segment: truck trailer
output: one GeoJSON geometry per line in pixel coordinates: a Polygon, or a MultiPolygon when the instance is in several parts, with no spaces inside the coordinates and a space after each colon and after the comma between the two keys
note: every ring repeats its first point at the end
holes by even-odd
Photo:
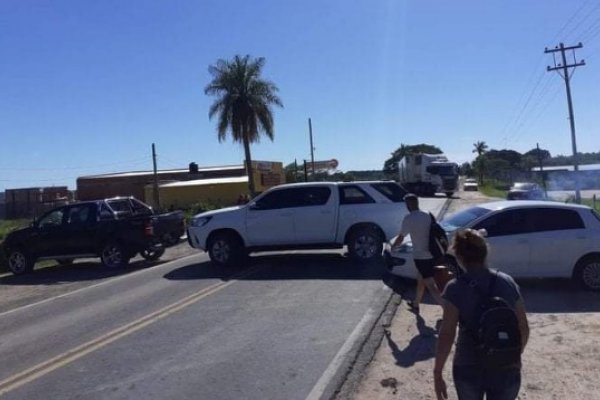
{"type": "Polygon", "coordinates": [[[451,197],[458,189],[458,164],[454,162],[449,161],[445,155],[441,154],[431,154],[420,153],[416,154],[407,155],[400,160],[398,165],[399,175],[399,181],[407,190],[420,196],[433,196],[438,192],[444,193],[447,197],[451,197]]]}

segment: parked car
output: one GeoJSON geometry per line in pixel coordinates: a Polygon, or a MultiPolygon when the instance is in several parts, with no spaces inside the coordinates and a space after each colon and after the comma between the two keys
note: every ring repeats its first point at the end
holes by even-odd
{"type": "Polygon", "coordinates": [[[53,209],[43,215],[28,227],[11,232],[5,239],[2,245],[8,264],[9,270],[16,274],[31,272],[37,260],[54,259],[61,264],[69,264],[78,258],[99,257],[106,267],[115,268],[126,266],[130,259],[139,253],[150,259],[158,259],[164,252],[164,248],[154,233],[154,226],[157,220],[154,215],[141,213],[130,215],[124,215],[110,207],[110,200],[100,200],[96,201],[81,202],[53,209]]]}
{"type": "Polygon", "coordinates": [[[463,184],[463,190],[466,191],[478,191],[478,184],[476,179],[470,178],[466,178],[463,184]]]}
{"type": "Polygon", "coordinates": [[[509,191],[507,195],[507,200],[537,200],[544,199],[545,195],[543,189],[539,185],[535,183],[525,182],[518,182],[513,184],[509,191]]]}
{"type": "Polygon", "coordinates": [[[397,234],[403,218],[408,212],[403,199],[407,191],[392,180],[363,182],[336,183],[332,182],[286,184],[271,188],[247,204],[203,213],[194,216],[188,228],[188,241],[192,247],[207,251],[212,261],[220,265],[234,265],[248,252],[270,250],[340,248],[347,244],[350,256],[356,260],[367,261],[381,256],[383,243],[397,234]]]}
{"type": "MultiPolygon", "coordinates": [[[[572,278],[587,289],[600,291],[600,215],[594,210],[586,206],[543,201],[499,201],[471,207],[461,211],[442,220],[441,224],[450,236],[457,230],[463,228],[484,229],[490,246],[489,259],[489,266],[503,271],[516,278],[572,278]]],[[[405,263],[394,267],[391,272],[396,275],[412,278],[416,276],[410,240],[405,242],[393,255],[405,263]]]]}

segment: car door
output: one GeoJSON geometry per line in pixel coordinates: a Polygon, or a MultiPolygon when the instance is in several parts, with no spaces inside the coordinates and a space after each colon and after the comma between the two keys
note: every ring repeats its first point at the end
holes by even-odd
{"type": "Polygon", "coordinates": [[[530,276],[541,277],[567,277],[571,276],[576,261],[585,254],[589,244],[589,235],[585,228],[584,222],[578,212],[574,210],[552,207],[531,209],[530,214],[532,219],[533,229],[530,235],[531,253],[530,260],[530,276]]]}
{"type": "Polygon", "coordinates": [[[527,209],[509,209],[495,212],[483,220],[474,225],[473,229],[485,229],[487,232],[487,239],[489,244],[488,265],[492,268],[498,269],[511,275],[516,277],[521,276],[530,276],[530,270],[529,266],[531,249],[530,236],[530,230],[527,209]]]}
{"type": "Polygon", "coordinates": [[[307,186],[298,188],[295,194],[300,200],[300,204],[294,210],[294,220],[296,243],[302,244],[317,243],[331,243],[335,241],[337,222],[337,209],[331,186],[307,186]]]}
{"type": "Polygon", "coordinates": [[[299,206],[300,202],[296,188],[284,188],[270,191],[263,196],[252,202],[246,208],[246,231],[247,245],[252,246],[265,246],[291,244],[295,242],[294,214],[295,208],[299,206]]]}
{"type": "Polygon", "coordinates": [[[95,231],[97,221],[96,208],[93,204],[82,204],[80,205],[73,205],[66,209],[65,230],[65,237],[67,249],[69,255],[78,255],[95,253],[95,231]]]}
{"type": "Polygon", "coordinates": [[[64,227],[65,211],[64,207],[50,211],[41,217],[34,226],[34,230],[32,234],[31,244],[32,250],[38,257],[48,257],[65,254],[67,250],[64,227]]]}

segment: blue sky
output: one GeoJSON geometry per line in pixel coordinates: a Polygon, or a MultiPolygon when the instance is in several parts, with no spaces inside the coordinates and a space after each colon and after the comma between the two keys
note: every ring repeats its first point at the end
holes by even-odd
{"type": "Polygon", "coordinates": [[[576,70],[572,82],[579,151],[599,151],[600,79],[600,4],[597,0],[495,1],[181,1],[48,1],[2,0],[0,10],[0,189],[44,185],[67,185],[74,189],[76,176],[110,172],[151,169],[151,143],[156,142],[159,168],[186,167],[192,160],[203,166],[238,164],[244,159],[241,146],[230,141],[218,143],[214,121],[208,120],[208,109],[212,101],[203,91],[210,78],[207,67],[218,59],[244,53],[267,58],[263,76],[277,83],[285,108],[275,110],[275,142],[265,139],[252,147],[253,159],[288,162],[310,158],[307,118],[312,117],[316,160],[338,159],[340,170],[381,169],[384,161],[401,144],[434,143],[457,162],[471,161],[473,143],[482,139],[493,149],[509,148],[524,152],[539,144],[554,154],[570,154],[571,148],[564,83],[556,73],[544,72],[553,57],[543,54],[544,48],[583,41],[584,47],[576,54],[588,64],[576,70]]]}

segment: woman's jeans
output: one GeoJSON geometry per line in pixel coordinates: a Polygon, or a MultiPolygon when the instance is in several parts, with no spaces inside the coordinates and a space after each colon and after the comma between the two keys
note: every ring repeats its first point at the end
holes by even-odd
{"type": "Polygon", "coordinates": [[[487,370],[479,366],[453,366],[453,377],[455,386],[459,400],[483,400],[485,394],[487,400],[516,400],[521,384],[521,369],[517,367],[498,370],[487,370]]]}

